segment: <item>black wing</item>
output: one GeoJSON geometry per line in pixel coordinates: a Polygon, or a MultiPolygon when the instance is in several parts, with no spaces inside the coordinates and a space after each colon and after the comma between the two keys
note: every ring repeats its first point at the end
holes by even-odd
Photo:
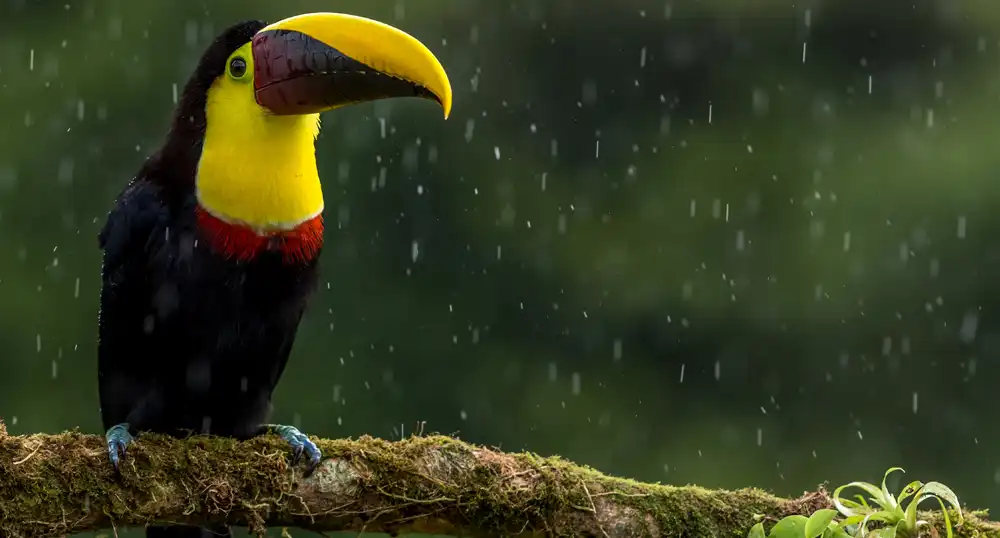
{"type": "Polygon", "coordinates": [[[158,251],[165,242],[165,234],[169,233],[170,212],[160,199],[157,187],[142,179],[132,182],[120,195],[99,236],[99,243],[104,252],[99,320],[98,361],[99,390],[102,418],[105,428],[133,419],[142,407],[155,403],[157,373],[154,369],[158,362],[154,356],[156,347],[149,325],[153,304],[150,264],[151,254],[158,251]]]}

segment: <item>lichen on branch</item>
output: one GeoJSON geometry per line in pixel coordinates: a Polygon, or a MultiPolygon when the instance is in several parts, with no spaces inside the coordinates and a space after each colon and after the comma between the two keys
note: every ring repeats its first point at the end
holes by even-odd
{"type": "MultiPolygon", "coordinates": [[[[374,532],[490,536],[518,535],[619,537],[662,536],[745,536],[757,516],[776,518],[829,506],[830,500],[822,490],[796,499],[783,499],[753,488],[733,491],[649,484],[613,477],[556,457],[545,458],[529,453],[506,453],[441,436],[419,436],[394,442],[368,437],[352,440],[316,440],[326,459],[308,479],[288,463],[289,450],[283,441],[268,437],[243,442],[204,436],[182,440],[144,433],[130,448],[118,476],[109,465],[103,437],[73,432],[51,435],[9,436],[0,422],[0,537],[54,536],[155,523],[228,524],[262,532],[268,527],[296,527],[322,531],[348,530],[374,532]]],[[[1000,536],[1000,526],[972,515],[958,531],[958,536],[1000,536]]]]}

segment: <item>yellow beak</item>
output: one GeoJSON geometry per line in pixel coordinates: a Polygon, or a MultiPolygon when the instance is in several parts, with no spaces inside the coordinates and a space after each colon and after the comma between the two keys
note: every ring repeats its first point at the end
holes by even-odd
{"type": "Polygon", "coordinates": [[[379,99],[412,96],[435,100],[443,108],[445,119],[451,114],[452,90],[446,73],[439,61],[425,45],[406,32],[377,21],[352,15],[333,13],[312,13],[291,17],[267,26],[255,35],[252,45],[255,95],[258,103],[275,114],[304,114],[321,112],[346,105],[379,99]]]}

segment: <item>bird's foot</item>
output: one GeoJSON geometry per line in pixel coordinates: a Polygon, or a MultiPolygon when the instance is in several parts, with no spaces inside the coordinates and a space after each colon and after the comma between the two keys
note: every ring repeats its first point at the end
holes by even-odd
{"type": "Polygon", "coordinates": [[[115,470],[118,471],[119,467],[120,458],[124,456],[127,450],[128,445],[132,443],[134,438],[130,432],[128,423],[121,423],[110,428],[106,433],[107,448],[110,460],[115,470]]]}
{"type": "Polygon", "coordinates": [[[320,462],[322,455],[315,443],[293,426],[276,424],[266,424],[261,427],[261,434],[272,433],[278,435],[290,445],[293,453],[292,458],[292,465],[296,465],[304,454],[307,458],[306,468],[304,475],[309,476],[320,462]]]}

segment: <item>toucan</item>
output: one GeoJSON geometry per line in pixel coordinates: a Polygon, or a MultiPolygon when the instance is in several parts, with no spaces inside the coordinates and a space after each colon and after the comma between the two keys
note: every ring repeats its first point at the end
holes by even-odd
{"type": "MultiPolygon", "coordinates": [[[[295,427],[269,423],[272,393],[284,370],[304,312],[317,284],[318,259],[322,250],[324,201],[315,153],[321,113],[352,104],[394,97],[418,97],[435,101],[449,117],[453,93],[444,67],[427,47],[406,32],[371,19],[339,13],[309,13],[266,24],[260,21],[241,22],[226,29],[206,49],[181,94],[165,139],[118,195],[98,236],[103,255],[98,338],[99,400],[110,462],[118,473],[129,444],[144,431],[177,436],[207,434],[245,439],[272,433],[290,444],[293,466],[305,459],[304,473],[310,473],[322,460],[318,447],[295,427]]],[[[148,537],[228,536],[229,527],[200,528],[155,522],[145,530],[148,537]]]]}

